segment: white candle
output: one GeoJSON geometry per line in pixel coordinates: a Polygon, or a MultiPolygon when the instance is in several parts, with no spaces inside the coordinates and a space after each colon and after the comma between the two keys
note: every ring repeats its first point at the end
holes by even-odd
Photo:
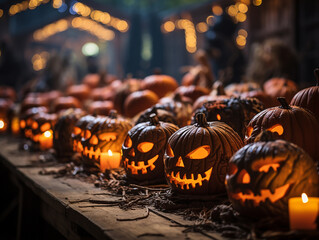
{"type": "Polygon", "coordinates": [[[102,152],[100,155],[100,168],[101,172],[103,172],[107,169],[111,169],[118,168],[120,165],[121,158],[121,154],[117,152],[114,152],[114,153],[110,150],[107,151],[109,152],[102,152]]]}
{"type": "Polygon", "coordinates": [[[288,202],[289,210],[290,229],[295,230],[309,230],[316,229],[317,225],[316,221],[319,216],[319,198],[317,197],[309,197],[309,199],[305,193],[303,193],[301,197],[290,198],[288,202]]]}

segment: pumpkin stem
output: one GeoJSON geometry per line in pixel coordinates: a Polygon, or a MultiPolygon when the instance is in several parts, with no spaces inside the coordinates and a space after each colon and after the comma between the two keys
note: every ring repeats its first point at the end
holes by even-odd
{"type": "Polygon", "coordinates": [[[266,130],[262,131],[260,134],[259,133],[256,137],[254,141],[255,142],[266,142],[273,141],[275,140],[274,135],[274,133],[270,131],[266,130]]]}
{"type": "Polygon", "coordinates": [[[159,124],[159,120],[156,114],[155,113],[151,113],[153,114],[150,114],[149,119],[150,117],[150,125],[158,125],[159,124]]]}
{"type": "Polygon", "coordinates": [[[117,111],[115,110],[111,110],[109,114],[109,117],[112,119],[116,119],[118,114],[117,115],[117,111]]]}
{"type": "Polygon", "coordinates": [[[316,77],[317,82],[316,86],[319,86],[319,68],[316,68],[314,71],[315,79],[316,77]]]}
{"type": "Polygon", "coordinates": [[[206,115],[203,113],[202,112],[198,112],[197,114],[196,112],[195,119],[195,123],[200,127],[205,127],[209,126],[207,122],[206,115]]]}
{"type": "Polygon", "coordinates": [[[278,97],[277,99],[280,103],[281,104],[280,108],[287,109],[291,109],[291,108],[284,97],[278,97]]]}

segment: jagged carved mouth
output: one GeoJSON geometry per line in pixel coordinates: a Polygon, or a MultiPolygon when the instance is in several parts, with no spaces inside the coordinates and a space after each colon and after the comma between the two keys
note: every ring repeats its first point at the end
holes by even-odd
{"type": "Polygon", "coordinates": [[[243,205],[246,200],[251,200],[253,201],[255,206],[258,206],[260,202],[265,202],[267,198],[268,199],[273,203],[279,200],[285,196],[287,192],[290,185],[291,184],[287,184],[275,189],[274,193],[270,193],[272,192],[268,189],[264,189],[260,190],[260,195],[256,195],[250,190],[246,193],[239,192],[237,193],[230,193],[230,195],[233,199],[240,200],[243,205]]]}
{"type": "Polygon", "coordinates": [[[78,141],[74,140],[73,143],[73,151],[76,152],[81,153],[83,151],[83,147],[80,141],[78,141]]]}
{"type": "Polygon", "coordinates": [[[210,169],[206,171],[203,175],[205,175],[203,178],[202,174],[200,174],[197,175],[197,179],[195,181],[194,174],[191,174],[191,178],[187,178],[185,173],[182,178],[180,175],[180,172],[177,172],[175,176],[173,170],[169,175],[167,172],[167,176],[170,181],[170,183],[174,183],[177,187],[178,185],[182,188],[180,189],[184,189],[184,186],[186,186],[187,191],[190,187],[191,184],[193,188],[195,188],[197,183],[201,187],[204,181],[209,181],[211,176],[213,167],[210,168],[210,169]]]}
{"type": "Polygon", "coordinates": [[[89,150],[86,146],[83,150],[83,155],[90,158],[90,159],[99,160],[101,156],[102,157],[108,155],[108,152],[101,152],[100,148],[98,148],[94,151],[93,147],[89,147],[91,148],[89,150]]]}
{"type": "Polygon", "coordinates": [[[129,160],[126,158],[124,162],[124,164],[125,168],[130,169],[132,174],[138,174],[138,170],[141,170],[143,175],[147,173],[147,168],[149,168],[152,172],[155,168],[154,162],[158,159],[158,155],[156,155],[156,156],[147,161],[147,165],[145,165],[143,161],[140,161],[136,163],[138,164],[136,167],[135,162],[136,161],[132,161],[130,165],[128,162],[129,160]]]}

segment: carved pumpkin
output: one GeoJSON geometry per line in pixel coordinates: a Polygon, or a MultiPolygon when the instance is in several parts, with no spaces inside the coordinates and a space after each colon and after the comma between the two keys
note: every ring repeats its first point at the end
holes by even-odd
{"type": "Polygon", "coordinates": [[[137,91],[130,94],[126,99],[124,105],[124,112],[127,117],[131,118],[135,116],[139,113],[156,104],[159,100],[157,96],[153,91],[149,90],[144,90],[142,91],[137,91]]]}
{"type": "Polygon", "coordinates": [[[170,98],[170,100],[163,100],[159,103],[143,112],[139,117],[136,123],[136,124],[149,121],[149,117],[152,113],[156,113],[160,121],[169,122],[177,125],[180,127],[187,126],[190,122],[192,114],[192,107],[191,103],[188,99],[184,99],[178,94],[174,94],[173,98],[170,98]]]}
{"type": "Polygon", "coordinates": [[[156,114],[151,114],[148,122],[138,124],[129,131],[122,147],[124,167],[128,178],[132,180],[140,182],[147,181],[160,181],[165,179],[164,174],[164,169],[163,160],[166,144],[168,139],[178,128],[176,125],[169,123],[159,121],[156,114]]]}
{"type": "Polygon", "coordinates": [[[267,95],[271,96],[274,100],[278,97],[284,97],[286,98],[288,102],[290,102],[294,95],[297,93],[298,89],[298,85],[293,81],[289,79],[283,78],[272,78],[268,80],[263,84],[263,89],[267,95]]]}
{"type": "Polygon", "coordinates": [[[106,163],[110,168],[114,168],[119,167],[121,156],[120,156],[122,145],[127,134],[127,133],[132,127],[131,123],[127,120],[121,117],[119,117],[115,111],[112,111],[108,117],[98,117],[90,123],[87,126],[84,133],[84,136],[81,141],[83,146],[83,150],[82,154],[83,162],[85,168],[92,168],[96,167],[100,168],[102,163],[109,160],[109,150],[111,151],[115,158],[116,154],[116,163],[106,163]]]}
{"type": "Polygon", "coordinates": [[[319,161],[319,124],[313,115],[305,109],[295,106],[289,106],[284,98],[278,98],[282,106],[265,109],[254,117],[249,123],[246,134],[247,138],[245,142],[249,143],[254,142],[255,138],[263,131],[268,130],[272,132],[276,132],[276,139],[282,139],[296,144],[303,149],[315,160],[319,161]]]}
{"type": "Polygon", "coordinates": [[[242,214],[253,218],[269,216],[280,216],[287,221],[288,215],[288,199],[292,197],[299,197],[304,191],[307,195],[314,196],[318,196],[319,192],[319,179],[314,162],[309,155],[296,145],[284,140],[280,140],[272,141],[261,136],[261,141],[249,144],[240,149],[230,160],[230,167],[226,177],[226,186],[229,198],[234,208],[242,214]]]}
{"type": "Polygon", "coordinates": [[[1,99],[0,97],[0,133],[4,133],[8,131],[11,127],[11,121],[13,112],[12,110],[13,102],[9,99],[1,99]]]}
{"type": "Polygon", "coordinates": [[[159,97],[157,98],[161,98],[163,97],[169,93],[174,91],[178,86],[178,84],[176,80],[172,77],[171,76],[158,74],[159,75],[151,75],[147,77],[143,80],[143,89],[147,89],[152,91],[159,97]]]}
{"type": "Polygon", "coordinates": [[[68,109],[63,112],[57,121],[54,127],[53,136],[53,146],[56,151],[57,156],[60,158],[65,158],[70,157],[74,154],[73,148],[72,133],[74,129],[74,127],[76,123],[79,119],[81,117],[84,115],[84,111],[80,109],[68,109]]]}
{"type": "Polygon", "coordinates": [[[32,137],[32,128],[33,116],[39,113],[48,113],[48,108],[46,107],[33,107],[20,114],[20,134],[27,139],[31,139],[32,137]]]}
{"type": "Polygon", "coordinates": [[[169,138],[166,150],[165,168],[166,178],[168,183],[173,191],[183,194],[203,194],[201,195],[216,193],[225,191],[225,187],[224,183],[229,160],[233,154],[244,145],[238,134],[233,129],[223,122],[207,122],[204,113],[197,113],[195,116],[195,124],[183,127],[177,131],[169,138]]]}
{"type": "Polygon", "coordinates": [[[81,140],[84,136],[84,133],[86,128],[89,123],[93,122],[96,117],[95,117],[91,115],[87,115],[82,117],[76,122],[72,132],[71,136],[73,143],[73,151],[75,152],[82,153],[83,149],[82,142],[81,144],[81,140]]]}
{"type": "Polygon", "coordinates": [[[198,109],[196,112],[204,112],[207,118],[207,121],[219,121],[227,123],[230,126],[237,132],[242,139],[245,137],[246,127],[251,119],[258,113],[263,109],[263,105],[259,100],[255,99],[250,99],[230,98],[232,99],[227,99],[208,102],[203,104],[202,108],[198,109]]]}
{"type": "Polygon", "coordinates": [[[54,126],[57,120],[57,114],[39,113],[32,117],[32,126],[31,124],[32,132],[32,146],[31,146],[33,150],[47,150],[53,147],[53,132],[54,126]]]}
{"type": "Polygon", "coordinates": [[[294,96],[290,104],[291,105],[293,105],[308,109],[309,110],[313,113],[317,120],[319,121],[319,106],[318,108],[319,102],[319,68],[318,68],[313,72],[315,72],[315,76],[317,81],[317,85],[312,87],[307,88],[300,91],[294,96]]]}

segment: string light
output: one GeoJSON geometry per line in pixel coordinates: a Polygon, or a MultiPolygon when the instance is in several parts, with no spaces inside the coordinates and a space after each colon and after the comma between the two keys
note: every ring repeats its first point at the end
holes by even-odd
{"type": "Polygon", "coordinates": [[[10,6],[9,11],[9,15],[13,16],[14,15],[21,12],[26,10],[28,9],[33,10],[35,9],[42,4],[45,4],[49,2],[49,0],[25,0],[27,1],[23,1],[20,3],[15,4],[10,6]]]}
{"type": "Polygon", "coordinates": [[[175,30],[175,26],[174,22],[169,20],[170,21],[166,21],[163,25],[162,23],[162,32],[166,33],[171,32],[175,30]]]}
{"type": "Polygon", "coordinates": [[[207,31],[208,30],[208,26],[205,22],[201,22],[196,25],[196,30],[201,33],[203,33],[207,31]]]}
{"type": "Polygon", "coordinates": [[[223,10],[221,6],[217,5],[215,5],[212,7],[212,11],[214,15],[219,16],[223,14],[223,10]]]}
{"type": "Polygon", "coordinates": [[[69,25],[67,21],[68,20],[62,19],[54,23],[52,23],[46,26],[45,27],[34,32],[33,37],[35,40],[40,41],[44,40],[47,38],[60,32],[62,32],[68,29],[69,25]]]}
{"type": "Polygon", "coordinates": [[[49,57],[49,53],[44,51],[43,52],[36,54],[32,57],[32,60],[33,68],[35,71],[39,71],[45,68],[46,66],[47,61],[49,57]]]}
{"type": "Polygon", "coordinates": [[[88,17],[97,22],[99,22],[105,25],[110,26],[117,30],[121,32],[125,32],[129,30],[129,26],[127,21],[111,16],[109,13],[98,10],[95,10],[84,4],[82,3],[78,2],[73,5],[72,9],[79,15],[84,17],[88,17]]]}
{"type": "Polygon", "coordinates": [[[262,4],[262,0],[253,0],[253,5],[258,6],[260,6],[262,4]]]}

